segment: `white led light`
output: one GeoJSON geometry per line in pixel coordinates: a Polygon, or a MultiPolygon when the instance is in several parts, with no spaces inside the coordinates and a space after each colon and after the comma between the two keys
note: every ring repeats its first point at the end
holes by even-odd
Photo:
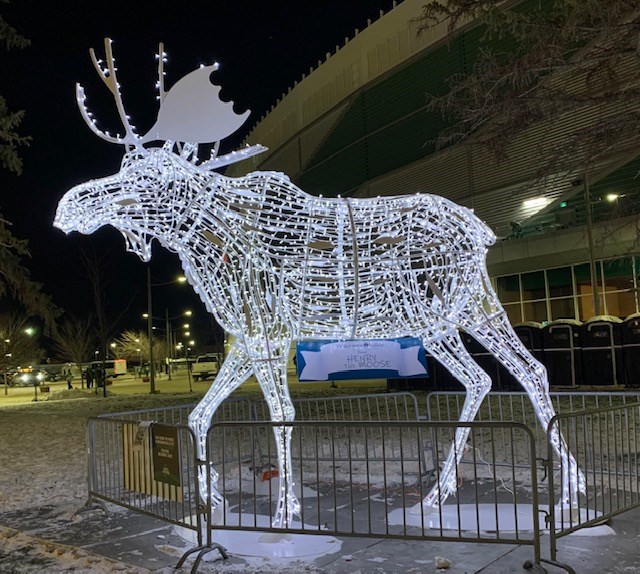
{"type": "MultiPolygon", "coordinates": [[[[214,413],[223,401],[253,373],[260,385],[274,422],[293,421],[295,413],[286,382],[289,351],[294,341],[305,339],[374,339],[413,336],[468,389],[460,420],[472,421],[492,383],[489,377],[472,359],[462,343],[458,330],[469,332],[517,378],[527,392],[544,429],[554,415],[544,367],[531,356],[513,330],[489,280],[486,267],[487,248],[496,240],[492,231],[469,210],[441,197],[426,194],[362,199],[313,197],[296,187],[284,173],[256,172],[240,178],[227,178],[210,170],[255,153],[259,145],[216,159],[217,143],[208,161],[198,162],[196,143],[168,140],[160,147],[144,148],[127,123],[118,89],[113,92],[126,132],[122,138],[105,137],[82,112],[91,130],[109,141],[128,145],[118,174],[71,188],[59,203],[54,225],[67,232],[91,233],[103,225],[112,225],[123,233],[128,249],[148,262],[153,238],[180,257],[185,277],[224,330],[236,339],[211,388],[189,416],[189,424],[196,435],[201,497],[208,500],[208,479],[212,480],[212,505],[223,504],[214,469],[205,467],[207,435],[214,413]]],[[[274,526],[288,525],[300,507],[292,486],[291,428],[275,427],[279,486],[274,526]]],[[[422,503],[426,508],[439,506],[456,488],[456,465],[462,456],[470,430],[460,427],[436,484],[422,503]]],[[[563,461],[562,504],[569,504],[584,487],[584,480],[562,437],[554,429],[551,442],[563,461]]],[[[233,127],[237,118],[230,107],[221,106],[217,113],[234,114],[219,124],[233,127]]],[[[84,91],[78,87],[78,103],[84,103],[84,91]]]]}

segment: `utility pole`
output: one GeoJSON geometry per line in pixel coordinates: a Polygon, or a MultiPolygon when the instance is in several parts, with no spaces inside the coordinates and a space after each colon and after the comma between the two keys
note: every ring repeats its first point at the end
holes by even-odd
{"type": "Polygon", "coordinates": [[[149,357],[150,369],[149,373],[150,389],[151,394],[156,394],[155,381],[155,375],[153,351],[153,347],[152,302],[151,275],[150,266],[149,264],[147,267],[147,279],[148,315],[147,324],[148,328],[149,350],[149,357]]]}
{"type": "Polygon", "coordinates": [[[593,237],[593,229],[592,214],[590,190],[589,185],[588,172],[585,172],[584,179],[584,196],[586,211],[586,221],[590,271],[590,278],[592,289],[592,300],[595,317],[601,315],[596,266],[594,242],[593,237]]]}
{"type": "Polygon", "coordinates": [[[171,367],[171,361],[172,353],[170,324],[169,313],[168,309],[165,309],[166,331],[166,357],[168,377],[169,380],[172,380],[171,367]]]}

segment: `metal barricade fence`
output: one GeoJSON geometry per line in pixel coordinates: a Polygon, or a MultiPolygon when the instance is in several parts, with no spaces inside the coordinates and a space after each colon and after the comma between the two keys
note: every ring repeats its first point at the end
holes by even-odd
{"type": "Polygon", "coordinates": [[[183,425],[161,425],[168,434],[164,433],[162,439],[158,439],[157,427],[140,423],[135,420],[126,420],[109,417],[96,417],[89,419],[87,429],[88,457],[88,486],[90,498],[109,502],[197,531],[200,537],[201,516],[195,460],[195,438],[191,429],[183,425]],[[176,469],[171,472],[166,469],[158,470],[158,465],[154,458],[154,441],[163,440],[175,454],[176,469]]]}
{"type": "MultiPolygon", "coordinates": [[[[354,536],[526,544],[534,546],[535,561],[540,561],[539,523],[527,517],[538,516],[540,491],[549,503],[547,525],[551,534],[551,558],[555,561],[558,538],[585,526],[589,526],[640,504],[640,402],[630,403],[638,394],[553,393],[554,407],[560,412],[551,422],[560,429],[586,478],[587,504],[581,497],[572,510],[553,508],[558,495],[558,461],[551,450],[545,466],[549,483],[538,481],[535,452],[544,453],[550,444],[545,433],[543,448],[525,394],[495,393],[483,407],[479,418],[521,418],[521,422],[479,421],[468,423],[433,421],[314,421],[286,423],[236,421],[214,423],[207,437],[207,461],[220,475],[217,487],[236,511],[208,530],[212,516],[199,500],[194,435],[188,426],[171,422],[186,419],[188,405],[91,418],[88,423],[89,471],[89,495],[196,531],[199,550],[203,545],[203,532],[215,538],[215,529],[280,530],[270,526],[279,490],[274,427],[291,427],[292,478],[303,509],[300,519],[286,525],[285,532],[354,536]],[[468,427],[471,431],[455,479],[461,486],[440,510],[431,515],[421,511],[421,502],[438,477],[457,428],[468,427]],[[161,430],[172,438],[178,464],[171,481],[158,475],[153,438],[161,430]],[[423,472],[426,464],[435,470],[426,480],[423,472]],[[562,412],[590,405],[595,408],[578,412],[562,412]],[[144,422],[153,416],[159,420],[153,425],[144,422]],[[522,514],[522,505],[534,508],[522,514]],[[431,445],[425,450],[425,437],[431,445]],[[406,509],[415,507],[417,514],[406,509]]],[[[393,416],[388,406],[405,400],[393,396],[373,407],[370,396],[360,396],[347,408],[329,398],[297,403],[301,416],[329,416],[326,411],[347,416],[393,416]]],[[[429,397],[429,413],[439,412],[454,417],[464,395],[460,393],[437,393],[438,397],[429,397]]],[[[233,420],[255,410],[255,405],[246,399],[231,400],[220,409],[218,420],[233,420]]],[[[401,413],[414,412],[414,395],[409,395],[401,413]]]]}
{"type": "MultiPolygon", "coordinates": [[[[89,458],[88,489],[89,497],[121,505],[175,523],[182,523],[181,512],[172,505],[160,505],[155,498],[162,487],[150,479],[152,466],[149,429],[142,434],[143,445],[131,446],[138,428],[144,429],[149,423],[167,425],[178,429],[182,471],[187,473],[182,484],[191,484],[196,474],[193,444],[185,445],[186,435],[192,432],[187,428],[188,416],[195,404],[181,405],[109,414],[90,419],[87,432],[89,458]],[[146,422],[146,426],[138,426],[146,422]]],[[[380,396],[374,395],[320,399],[298,399],[293,402],[302,417],[328,416],[335,420],[341,417],[353,416],[361,419],[370,415],[374,420],[393,420],[392,417],[417,417],[418,408],[416,398],[408,393],[395,393],[380,396]]],[[[213,424],[225,421],[244,422],[255,420],[257,411],[265,415],[266,408],[263,402],[257,403],[245,398],[230,398],[222,403],[213,417],[213,424]]],[[[239,463],[254,459],[257,468],[266,465],[266,458],[260,453],[261,445],[250,441],[245,431],[244,452],[236,451],[239,463]]],[[[194,515],[197,502],[196,491],[180,494],[185,505],[189,505],[189,515],[194,515]]],[[[222,450],[218,448],[217,453],[210,451],[210,460],[216,465],[226,456],[222,450]]],[[[418,460],[420,443],[415,443],[407,453],[408,459],[418,460]]],[[[334,457],[336,453],[324,453],[324,461],[334,457]]],[[[346,453],[337,457],[345,461],[346,453]]]]}
{"type": "MultiPolygon", "coordinates": [[[[485,398],[474,421],[511,421],[524,424],[531,429],[536,439],[536,448],[539,453],[546,452],[546,429],[542,428],[527,394],[523,392],[490,392],[485,398]]],[[[595,409],[601,409],[640,401],[640,393],[619,392],[615,393],[595,392],[590,393],[566,392],[551,392],[550,396],[556,413],[564,413],[595,409]]],[[[466,392],[451,391],[453,392],[434,392],[427,395],[426,404],[427,420],[431,421],[458,420],[466,397],[466,392]]],[[[482,445],[490,446],[492,440],[478,441],[479,456],[484,456],[486,450],[482,445]]],[[[431,443],[431,459],[443,459],[448,451],[435,452],[431,443]]]]}
{"type": "MultiPolygon", "coordinates": [[[[296,421],[363,421],[367,422],[408,421],[419,421],[419,407],[415,395],[405,392],[314,398],[301,398],[292,400],[296,413],[296,421]]],[[[360,461],[366,458],[356,445],[351,450],[346,450],[342,443],[336,442],[331,445],[335,450],[325,452],[326,444],[322,443],[318,444],[319,452],[312,451],[315,447],[312,437],[302,442],[306,449],[312,449],[308,456],[324,461],[338,460],[343,461],[350,459],[360,461]]],[[[420,440],[413,443],[405,443],[405,449],[402,453],[398,452],[394,444],[387,445],[385,456],[390,459],[402,457],[407,461],[415,462],[419,460],[424,464],[426,460],[420,450],[426,444],[420,440]]],[[[271,421],[266,401],[257,401],[255,405],[256,421],[271,421]]],[[[426,472],[427,468],[423,466],[422,473],[426,472]]],[[[378,459],[382,459],[382,454],[378,454],[378,459]]],[[[374,455],[367,453],[370,459],[374,455]]]]}
{"type": "MultiPolygon", "coordinates": [[[[564,435],[569,450],[574,456],[580,469],[584,475],[586,495],[581,495],[571,500],[567,507],[550,508],[550,536],[551,558],[555,561],[557,552],[557,539],[580,529],[595,525],[627,510],[640,506],[640,402],[636,402],[579,412],[558,414],[551,421],[549,429],[557,429],[564,435]]],[[[548,460],[556,462],[561,472],[549,472],[549,488],[551,492],[560,488],[563,462],[555,454],[549,437],[547,444],[548,460]]]]}
{"type": "MultiPolygon", "coordinates": [[[[405,392],[389,393],[293,399],[297,420],[306,421],[320,420],[325,421],[340,421],[344,420],[355,421],[411,421],[418,420],[419,408],[415,395],[405,392]]],[[[270,421],[271,418],[265,401],[258,401],[255,407],[256,421],[270,421]]]]}
{"type": "MultiPolygon", "coordinates": [[[[253,530],[308,534],[385,538],[526,544],[534,547],[534,562],[540,561],[539,522],[525,517],[538,517],[537,484],[534,437],[526,426],[518,423],[394,422],[315,422],[277,424],[264,422],[216,424],[210,429],[207,441],[215,456],[220,450],[225,454],[216,469],[220,477],[215,487],[223,494],[231,511],[222,515],[221,522],[211,526],[210,540],[215,542],[217,530],[253,530]],[[470,429],[469,444],[473,447],[488,434],[499,444],[501,460],[512,459],[509,466],[499,466],[491,456],[481,460],[470,451],[471,470],[457,470],[455,478],[462,488],[434,513],[425,512],[421,503],[431,486],[421,479],[422,460],[408,460],[401,454],[414,451],[422,436],[431,436],[436,444],[436,452],[449,447],[449,436],[462,426],[470,429]],[[277,475],[256,473],[252,470],[265,461],[277,469],[277,461],[274,431],[278,427],[291,428],[292,481],[301,506],[301,515],[280,529],[272,526],[279,490],[277,475]],[[239,462],[239,454],[247,450],[244,440],[253,445],[260,444],[260,459],[257,452],[250,461],[239,462]],[[515,468],[515,445],[528,454],[529,463],[525,468],[515,468]],[[497,436],[509,438],[505,444],[497,436]]],[[[210,514],[206,524],[213,524],[210,514]]]]}
{"type": "MultiPolygon", "coordinates": [[[[188,425],[188,416],[197,403],[190,403],[182,405],[162,407],[153,409],[144,409],[132,411],[101,415],[101,418],[115,418],[123,420],[140,421],[146,420],[164,424],[188,425]]],[[[229,398],[223,402],[214,414],[213,422],[232,421],[248,421],[254,419],[254,406],[251,400],[244,398],[229,398]]]]}

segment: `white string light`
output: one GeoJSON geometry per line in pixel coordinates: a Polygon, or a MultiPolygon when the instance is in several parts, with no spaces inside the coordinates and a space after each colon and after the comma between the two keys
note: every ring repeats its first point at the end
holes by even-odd
{"type": "MultiPolygon", "coordinates": [[[[179,256],[187,279],[217,321],[236,340],[210,389],[188,418],[197,438],[197,455],[202,463],[199,474],[201,496],[207,500],[207,480],[212,479],[212,505],[222,504],[222,496],[216,489],[217,473],[204,467],[207,434],[214,412],[224,400],[253,373],[263,391],[273,422],[293,421],[295,414],[287,384],[287,363],[291,344],[302,339],[373,339],[418,336],[426,347],[468,390],[460,420],[473,420],[492,382],[471,358],[460,340],[459,329],[469,332],[523,384],[545,429],[553,415],[545,368],[530,355],[514,332],[492,288],[486,269],[487,248],[496,240],[492,231],[469,210],[441,197],[426,194],[362,199],[314,197],[297,188],[284,173],[256,172],[240,178],[228,178],[210,170],[220,164],[214,157],[203,163],[192,161],[197,155],[197,143],[178,144],[167,140],[162,147],[144,148],[129,129],[124,142],[133,147],[125,154],[118,174],[71,188],[59,203],[54,225],[68,233],[73,230],[88,234],[107,224],[122,232],[128,249],[148,262],[153,238],[179,256]]],[[[275,427],[278,460],[279,494],[274,526],[288,524],[300,508],[292,487],[291,428],[275,427]]],[[[456,489],[455,471],[469,434],[469,428],[459,428],[437,483],[422,503],[425,509],[437,507],[456,489]]],[[[554,429],[551,440],[563,463],[563,504],[576,499],[577,490],[584,490],[584,481],[561,436],[554,429]]],[[[217,159],[247,157],[246,149],[217,159]]],[[[91,119],[82,113],[95,134],[91,119]]]]}

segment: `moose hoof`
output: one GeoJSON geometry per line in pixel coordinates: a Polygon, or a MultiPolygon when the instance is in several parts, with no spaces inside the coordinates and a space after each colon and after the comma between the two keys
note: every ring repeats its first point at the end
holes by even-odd
{"type": "Polygon", "coordinates": [[[580,508],[576,505],[571,505],[560,503],[555,505],[554,509],[555,511],[555,519],[556,523],[574,523],[580,521],[580,508]]]}
{"type": "Polygon", "coordinates": [[[211,511],[211,525],[213,526],[226,524],[228,515],[229,506],[227,501],[224,497],[220,500],[212,504],[211,511]]]}

